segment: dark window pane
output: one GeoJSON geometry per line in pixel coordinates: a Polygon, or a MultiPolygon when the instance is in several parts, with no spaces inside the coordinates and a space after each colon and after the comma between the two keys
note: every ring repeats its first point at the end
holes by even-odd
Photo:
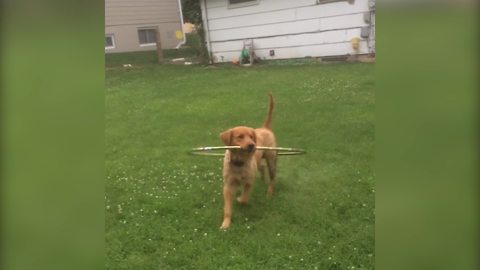
{"type": "Polygon", "coordinates": [[[113,47],[113,38],[111,36],[107,36],[106,38],[105,36],[105,47],[113,47]]]}
{"type": "Polygon", "coordinates": [[[146,34],[145,30],[138,30],[139,40],[140,44],[144,44],[148,43],[146,41],[146,34]]]}
{"type": "Polygon", "coordinates": [[[150,43],[155,43],[156,41],[155,34],[156,34],[154,29],[148,29],[147,32],[147,42],[150,43]]]}
{"type": "Polygon", "coordinates": [[[139,40],[140,44],[149,44],[154,43],[156,42],[155,33],[156,35],[156,30],[154,29],[140,29],[138,30],[139,40]]]}

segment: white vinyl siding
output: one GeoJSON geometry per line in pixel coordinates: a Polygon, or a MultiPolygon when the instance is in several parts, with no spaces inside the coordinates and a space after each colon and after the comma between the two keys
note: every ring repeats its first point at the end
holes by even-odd
{"type": "Polygon", "coordinates": [[[108,26],[127,25],[138,24],[150,24],[150,25],[162,23],[174,23],[179,22],[180,13],[178,5],[178,0],[105,0],[105,7],[106,11],[105,18],[105,25],[108,26]]]}
{"type": "MultiPolygon", "coordinates": [[[[174,49],[183,39],[178,38],[175,32],[182,32],[181,11],[178,0],[105,0],[105,33],[113,35],[114,48],[105,48],[105,53],[113,53],[156,50],[155,35],[142,31],[139,35],[139,29],[158,29],[160,32],[163,49],[174,49]]],[[[112,40],[107,40],[104,42],[109,42],[112,40]]]]}
{"type": "Polygon", "coordinates": [[[351,40],[356,37],[361,38],[360,47],[359,54],[373,53],[374,49],[374,32],[368,40],[361,37],[361,29],[370,26],[374,29],[374,16],[371,25],[365,18],[372,12],[369,7],[369,0],[357,0],[353,1],[341,0],[299,0],[295,1],[285,0],[260,0],[257,4],[240,8],[230,8],[230,0],[206,0],[206,4],[201,0],[202,6],[208,16],[208,33],[208,47],[217,62],[222,61],[230,61],[238,57],[243,45],[243,41],[247,39],[253,39],[256,56],[265,59],[275,59],[290,58],[336,56],[358,53],[352,49],[351,40]],[[270,50],[274,50],[274,55],[270,55],[270,50]]]}

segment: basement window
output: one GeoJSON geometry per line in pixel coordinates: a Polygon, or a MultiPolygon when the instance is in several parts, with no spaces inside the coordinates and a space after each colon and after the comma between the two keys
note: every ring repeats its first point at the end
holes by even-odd
{"type": "Polygon", "coordinates": [[[249,6],[258,4],[259,2],[259,0],[227,0],[228,4],[228,8],[236,8],[249,6]]]}
{"type": "Polygon", "coordinates": [[[114,36],[110,34],[105,36],[105,49],[114,49],[115,47],[115,45],[114,36]]]}
{"type": "Polygon", "coordinates": [[[142,29],[138,29],[138,34],[139,42],[140,46],[149,46],[156,45],[156,28],[140,28],[142,29]]]}

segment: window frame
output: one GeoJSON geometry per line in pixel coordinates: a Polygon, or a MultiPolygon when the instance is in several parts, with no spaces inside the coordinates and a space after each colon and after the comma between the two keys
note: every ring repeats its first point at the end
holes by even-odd
{"type": "Polygon", "coordinates": [[[238,8],[250,6],[257,5],[259,4],[260,0],[248,0],[248,2],[240,3],[233,3],[235,4],[230,3],[230,0],[226,0],[227,2],[227,8],[231,9],[232,8],[238,8]]]}
{"type": "Polygon", "coordinates": [[[141,47],[156,46],[156,39],[155,37],[155,42],[151,43],[143,43],[142,45],[140,38],[140,34],[139,34],[141,30],[154,30],[156,36],[156,32],[158,29],[158,27],[154,26],[149,26],[147,27],[141,27],[137,28],[137,35],[140,48],[141,47]]]}
{"type": "Polygon", "coordinates": [[[112,46],[105,46],[105,50],[109,50],[114,49],[116,48],[116,44],[114,36],[114,34],[107,34],[106,33],[105,38],[111,38],[112,44],[112,46]]]}

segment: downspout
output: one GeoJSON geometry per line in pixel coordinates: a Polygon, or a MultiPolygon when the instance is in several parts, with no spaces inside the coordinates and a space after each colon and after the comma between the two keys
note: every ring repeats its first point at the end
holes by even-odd
{"type": "Polygon", "coordinates": [[[181,20],[181,27],[183,36],[183,40],[177,44],[175,48],[178,49],[180,49],[178,48],[186,43],[186,36],[185,32],[183,28],[184,24],[184,20],[183,16],[181,0],[178,0],[179,11],[181,20]]]}
{"type": "Polygon", "coordinates": [[[370,55],[371,53],[375,54],[375,8],[376,10],[375,4],[375,0],[370,0],[368,1],[369,7],[369,25],[370,31],[369,36],[367,40],[367,43],[370,55]]]}
{"type": "Polygon", "coordinates": [[[206,0],[200,0],[201,7],[202,13],[203,26],[204,28],[207,45],[208,52],[210,57],[209,58],[209,63],[212,64],[213,64],[213,58],[212,47],[211,45],[208,21],[208,16],[207,5],[206,0]]]}

